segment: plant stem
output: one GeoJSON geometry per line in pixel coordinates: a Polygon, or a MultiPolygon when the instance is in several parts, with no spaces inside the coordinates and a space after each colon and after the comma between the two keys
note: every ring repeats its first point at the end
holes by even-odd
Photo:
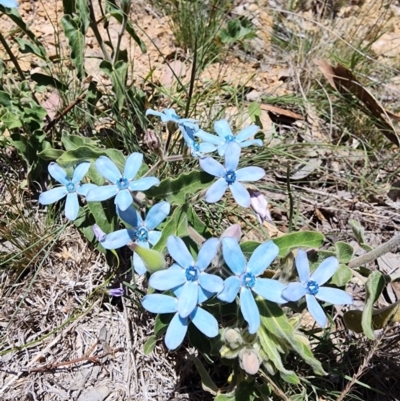
{"type": "Polygon", "coordinates": [[[25,79],[24,73],[23,72],[18,62],[18,61],[12,52],[7,42],[1,32],[0,33],[0,43],[2,44],[14,65],[19,75],[21,80],[24,81],[25,79]]]}

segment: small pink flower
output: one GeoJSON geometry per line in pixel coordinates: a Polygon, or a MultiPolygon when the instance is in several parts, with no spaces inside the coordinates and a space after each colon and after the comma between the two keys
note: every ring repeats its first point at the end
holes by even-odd
{"type": "Polygon", "coordinates": [[[268,203],[265,197],[261,192],[254,190],[249,190],[251,199],[250,204],[251,208],[254,210],[257,216],[259,223],[262,224],[266,220],[270,222],[272,221],[272,219],[270,213],[268,209],[268,203]]]}

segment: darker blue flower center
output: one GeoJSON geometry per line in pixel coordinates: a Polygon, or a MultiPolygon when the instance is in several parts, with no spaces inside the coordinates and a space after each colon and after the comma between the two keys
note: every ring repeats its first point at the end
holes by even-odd
{"type": "Polygon", "coordinates": [[[119,190],[122,190],[127,189],[129,184],[128,179],[124,178],[119,178],[121,179],[117,180],[116,184],[119,190]]]}
{"type": "Polygon", "coordinates": [[[247,288],[251,288],[254,287],[256,279],[253,273],[249,272],[248,272],[243,275],[242,280],[243,285],[247,287],[247,288]]]}
{"type": "Polygon", "coordinates": [[[225,140],[228,142],[233,142],[235,139],[236,138],[232,135],[227,135],[226,137],[225,135],[225,140]]]}
{"type": "Polygon", "coordinates": [[[141,242],[144,242],[148,241],[148,230],[144,227],[140,227],[136,232],[136,236],[137,240],[141,242]]]}
{"type": "Polygon", "coordinates": [[[306,287],[308,294],[312,295],[316,295],[318,293],[319,289],[319,285],[314,281],[310,280],[307,284],[306,287]]]}
{"type": "Polygon", "coordinates": [[[200,147],[199,143],[198,143],[194,141],[193,142],[193,148],[197,153],[200,149],[200,147]]]}
{"type": "Polygon", "coordinates": [[[66,188],[69,193],[74,193],[76,190],[75,184],[71,182],[70,181],[67,185],[66,183],[66,188]]]}
{"type": "Polygon", "coordinates": [[[234,171],[230,170],[226,172],[225,177],[226,181],[228,184],[232,184],[234,183],[236,179],[236,175],[234,171]]]}
{"type": "Polygon", "coordinates": [[[187,268],[185,272],[186,279],[189,281],[196,281],[198,278],[199,274],[198,270],[195,266],[191,266],[187,268]]]}

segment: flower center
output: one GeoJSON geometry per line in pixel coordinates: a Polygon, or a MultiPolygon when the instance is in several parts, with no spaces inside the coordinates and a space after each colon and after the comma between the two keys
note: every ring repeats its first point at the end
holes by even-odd
{"type": "Polygon", "coordinates": [[[225,135],[225,140],[228,142],[233,142],[235,139],[236,138],[232,135],[227,135],[226,137],[225,135]]]}
{"type": "Polygon", "coordinates": [[[74,183],[70,182],[67,185],[66,183],[66,188],[69,193],[72,193],[76,191],[76,188],[74,183]]]}
{"type": "Polygon", "coordinates": [[[316,295],[317,294],[319,289],[319,285],[314,281],[310,280],[307,284],[306,287],[308,294],[312,295],[316,295]]]}
{"type": "Polygon", "coordinates": [[[189,281],[195,281],[197,280],[199,275],[198,270],[195,266],[191,266],[187,268],[185,272],[186,278],[189,281]]]}
{"type": "Polygon", "coordinates": [[[136,232],[136,237],[138,241],[143,242],[148,241],[148,230],[144,227],[140,227],[136,232]]]}
{"type": "Polygon", "coordinates": [[[194,141],[193,140],[193,145],[192,143],[193,148],[197,153],[200,149],[199,143],[198,143],[194,141]]]}
{"type": "Polygon", "coordinates": [[[253,273],[249,272],[248,272],[244,274],[242,278],[242,284],[248,288],[250,288],[254,287],[256,278],[255,277],[253,273]]]}
{"type": "Polygon", "coordinates": [[[230,170],[226,172],[225,177],[226,181],[228,184],[232,184],[234,183],[236,179],[236,175],[234,171],[230,170]]]}
{"type": "Polygon", "coordinates": [[[125,178],[119,178],[121,179],[117,180],[116,184],[119,190],[123,190],[128,188],[129,183],[127,179],[125,178]]]}

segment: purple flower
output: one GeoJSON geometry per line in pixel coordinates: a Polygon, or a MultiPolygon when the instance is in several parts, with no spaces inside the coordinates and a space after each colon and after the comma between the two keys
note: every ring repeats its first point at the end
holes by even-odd
{"type": "Polygon", "coordinates": [[[109,295],[115,297],[122,297],[124,294],[124,290],[121,288],[112,288],[114,289],[109,289],[108,292],[109,295]]]}
{"type": "Polygon", "coordinates": [[[270,222],[272,221],[272,219],[270,213],[268,209],[268,203],[265,197],[261,192],[253,190],[249,190],[250,195],[251,199],[250,203],[252,209],[253,209],[257,216],[257,218],[260,224],[262,224],[266,220],[270,222]]]}

